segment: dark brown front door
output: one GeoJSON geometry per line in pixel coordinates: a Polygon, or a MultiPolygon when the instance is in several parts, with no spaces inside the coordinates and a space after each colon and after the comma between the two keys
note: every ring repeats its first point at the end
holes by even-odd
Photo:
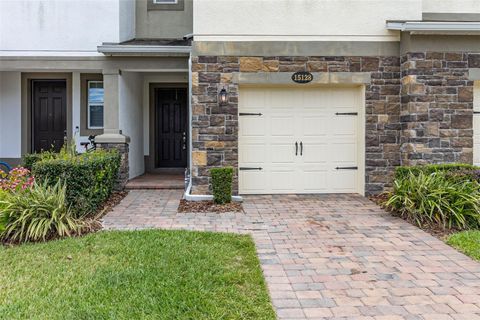
{"type": "Polygon", "coordinates": [[[63,145],[66,132],[66,82],[61,80],[41,80],[32,82],[33,98],[32,103],[33,145],[33,151],[37,152],[50,150],[59,151],[63,145]]]}
{"type": "Polygon", "coordinates": [[[183,88],[155,88],[155,135],[156,151],[155,162],[157,168],[183,168],[187,166],[187,89],[183,88]]]}

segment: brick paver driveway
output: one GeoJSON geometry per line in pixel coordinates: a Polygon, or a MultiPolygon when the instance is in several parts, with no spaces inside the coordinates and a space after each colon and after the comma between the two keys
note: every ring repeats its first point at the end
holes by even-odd
{"type": "Polygon", "coordinates": [[[104,228],[113,229],[157,228],[221,231],[251,234],[255,241],[274,307],[280,319],[464,319],[469,320],[480,319],[480,264],[459,253],[439,240],[399,219],[391,217],[365,198],[351,195],[283,196],[247,196],[244,205],[245,213],[231,214],[180,214],[175,211],[182,191],[167,191],[132,191],[122,203],[104,218],[104,228]]]}

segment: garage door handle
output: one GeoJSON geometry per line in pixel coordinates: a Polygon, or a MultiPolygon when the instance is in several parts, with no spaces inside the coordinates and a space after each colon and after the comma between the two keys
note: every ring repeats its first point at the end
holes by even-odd
{"type": "Polygon", "coordinates": [[[259,167],[240,167],[239,170],[242,171],[260,170],[263,170],[263,168],[259,167]]]}
{"type": "Polygon", "coordinates": [[[298,153],[298,142],[295,142],[295,150],[296,148],[295,154],[297,157],[298,153]]]}
{"type": "Polygon", "coordinates": [[[334,169],[339,170],[358,170],[358,167],[337,167],[334,169]]]}
{"type": "Polygon", "coordinates": [[[300,142],[300,155],[303,156],[303,142],[300,142]]]}

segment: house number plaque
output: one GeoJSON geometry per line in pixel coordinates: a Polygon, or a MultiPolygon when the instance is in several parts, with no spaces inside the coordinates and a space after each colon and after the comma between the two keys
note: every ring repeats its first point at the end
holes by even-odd
{"type": "Polygon", "coordinates": [[[292,81],[303,84],[311,82],[313,79],[313,75],[309,72],[297,72],[292,75],[292,81]]]}

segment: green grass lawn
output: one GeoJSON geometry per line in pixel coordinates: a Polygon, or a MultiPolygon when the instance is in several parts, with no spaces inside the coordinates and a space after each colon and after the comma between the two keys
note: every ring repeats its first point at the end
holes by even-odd
{"type": "Polygon", "coordinates": [[[0,319],[202,319],[274,319],[275,315],[271,306],[253,242],[250,237],[230,234],[151,230],[130,232],[103,232],[82,237],[39,244],[29,244],[11,248],[0,248],[0,319]]]}
{"type": "Polygon", "coordinates": [[[456,248],[474,259],[480,261],[480,231],[465,231],[458,233],[454,234],[448,238],[447,243],[452,246],[456,248]]]}

